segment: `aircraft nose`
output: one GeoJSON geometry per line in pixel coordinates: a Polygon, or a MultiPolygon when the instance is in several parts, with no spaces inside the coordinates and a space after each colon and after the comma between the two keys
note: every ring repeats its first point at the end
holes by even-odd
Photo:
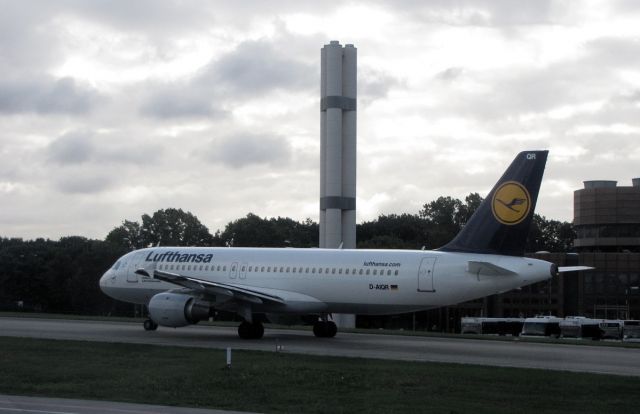
{"type": "Polygon", "coordinates": [[[112,271],[111,269],[109,270],[103,274],[99,281],[99,285],[102,291],[103,289],[103,292],[107,284],[108,279],[110,279],[112,275],[112,271]]]}

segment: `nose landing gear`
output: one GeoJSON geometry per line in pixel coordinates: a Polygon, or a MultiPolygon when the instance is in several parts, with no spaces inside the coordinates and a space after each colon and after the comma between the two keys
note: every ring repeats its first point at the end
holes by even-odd
{"type": "Polygon", "coordinates": [[[143,326],[146,332],[147,331],[153,331],[157,330],[158,326],[157,322],[156,324],[152,319],[147,319],[143,322],[143,326]]]}

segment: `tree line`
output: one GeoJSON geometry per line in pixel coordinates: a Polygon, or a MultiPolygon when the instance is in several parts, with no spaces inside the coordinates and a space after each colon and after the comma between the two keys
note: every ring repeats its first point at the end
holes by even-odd
{"type": "MultiPolygon", "coordinates": [[[[319,225],[311,219],[297,221],[290,218],[262,218],[252,213],[228,223],[222,231],[218,230],[213,234],[192,213],[169,207],[149,215],[144,213],[139,222],[126,220],[109,232],[104,240],[93,240],[78,236],[64,237],[57,241],[41,239],[29,240],[0,237],[0,310],[26,310],[48,312],[112,315],[131,315],[133,306],[110,299],[99,290],[98,281],[102,274],[122,255],[131,250],[158,245],[184,246],[269,247],[316,247],[318,243],[319,225]]],[[[472,193],[463,200],[450,197],[441,197],[424,205],[418,213],[381,215],[377,219],[357,224],[357,248],[432,249],[440,247],[452,239],[466,223],[483,199],[476,193],[472,193]]],[[[541,251],[566,252],[571,250],[575,234],[571,223],[551,220],[535,214],[527,245],[527,252],[541,251]]]]}

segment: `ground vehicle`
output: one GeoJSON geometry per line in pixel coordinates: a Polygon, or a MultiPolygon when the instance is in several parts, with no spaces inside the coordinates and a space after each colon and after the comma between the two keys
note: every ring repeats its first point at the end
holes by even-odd
{"type": "Polygon", "coordinates": [[[522,327],[525,320],[524,318],[493,318],[473,317],[461,318],[461,334],[487,334],[508,335],[518,336],[522,330],[522,327]]]}
{"type": "Polygon", "coordinates": [[[559,337],[561,333],[559,323],[564,320],[558,317],[548,315],[550,316],[538,316],[531,318],[526,318],[524,322],[521,334],[523,336],[539,336],[546,337],[544,336],[559,337]]]}
{"type": "Polygon", "coordinates": [[[599,325],[600,321],[585,317],[575,316],[569,316],[560,322],[559,325],[561,333],[561,337],[566,338],[583,338],[600,339],[602,335],[599,325]]]}
{"type": "Polygon", "coordinates": [[[640,341],[640,320],[623,320],[623,340],[628,341],[626,340],[631,340],[640,341]]]}

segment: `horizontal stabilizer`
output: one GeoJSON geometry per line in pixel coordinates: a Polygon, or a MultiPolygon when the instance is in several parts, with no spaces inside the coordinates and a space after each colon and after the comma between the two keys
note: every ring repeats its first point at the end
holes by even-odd
{"type": "Polygon", "coordinates": [[[479,261],[469,261],[468,264],[467,271],[474,274],[478,275],[491,276],[505,276],[512,275],[516,274],[516,273],[508,269],[499,266],[492,263],[479,261]]]}
{"type": "Polygon", "coordinates": [[[558,273],[562,273],[580,271],[590,270],[595,269],[594,267],[584,266],[565,266],[563,267],[558,267],[558,273]]]}

